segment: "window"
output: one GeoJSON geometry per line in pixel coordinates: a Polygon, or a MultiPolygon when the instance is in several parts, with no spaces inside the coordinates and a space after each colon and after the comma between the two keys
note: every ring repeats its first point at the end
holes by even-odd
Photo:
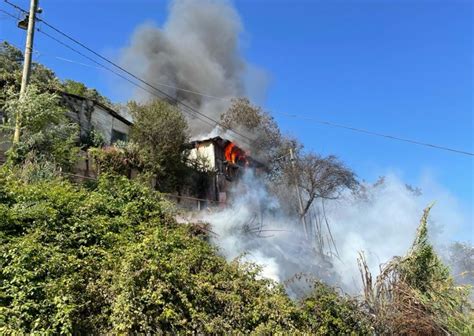
{"type": "Polygon", "coordinates": [[[111,143],[114,143],[118,141],[127,141],[128,135],[124,133],[114,129],[112,130],[111,143]]]}

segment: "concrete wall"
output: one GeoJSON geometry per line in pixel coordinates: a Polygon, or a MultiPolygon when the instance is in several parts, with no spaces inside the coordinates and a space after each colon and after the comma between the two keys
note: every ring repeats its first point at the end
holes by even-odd
{"type": "Polygon", "coordinates": [[[215,146],[213,142],[211,141],[206,141],[208,142],[203,142],[198,144],[195,148],[191,149],[189,155],[189,159],[194,160],[198,158],[205,158],[207,161],[208,167],[213,170],[215,169],[216,162],[215,151],[215,146]]]}
{"type": "Polygon", "coordinates": [[[94,129],[101,133],[104,139],[107,144],[111,144],[112,134],[112,124],[114,120],[113,116],[112,116],[106,111],[102,109],[95,106],[91,115],[91,124],[94,129]]]}
{"type": "Polygon", "coordinates": [[[101,133],[104,138],[106,144],[111,144],[113,139],[112,135],[114,130],[124,134],[128,137],[130,125],[122,121],[107,109],[96,103],[95,102],[75,95],[63,94],[63,101],[68,109],[68,115],[71,119],[79,124],[81,136],[86,136],[93,129],[94,129],[101,133]]]}
{"type": "Polygon", "coordinates": [[[85,99],[80,99],[70,96],[63,96],[63,102],[68,110],[67,115],[70,119],[79,124],[81,137],[86,135],[90,132],[91,128],[91,115],[94,109],[93,102],[85,99]]]}
{"type": "Polygon", "coordinates": [[[122,120],[116,119],[114,117],[112,125],[112,129],[117,131],[128,135],[130,130],[130,126],[121,121],[122,120]]]}

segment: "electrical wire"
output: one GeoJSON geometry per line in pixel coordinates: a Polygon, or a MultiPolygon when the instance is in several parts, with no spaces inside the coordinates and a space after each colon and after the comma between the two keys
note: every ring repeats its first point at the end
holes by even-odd
{"type": "MultiPolygon", "coordinates": [[[[199,115],[232,132],[252,142],[250,138],[232,129],[225,126],[221,123],[202,113],[185,103],[150,84],[139,77],[113,62],[57,28],[40,18],[37,19],[51,29],[82,47],[96,56],[124,72],[145,85],[152,88],[172,101],[188,109],[187,113],[195,117],[199,115]]],[[[300,115],[280,112],[275,112],[284,116],[302,120],[311,121],[323,125],[348,130],[354,132],[413,144],[470,156],[474,156],[474,153],[466,151],[443,146],[400,137],[359,128],[317,119],[300,115]]],[[[152,92],[135,82],[98,62],[45,32],[43,30],[37,29],[40,32],[71,50],[97,64],[102,68],[109,71],[145,91],[160,98],[156,93],[152,92]]],[[[230,99],[206,94],[196,91],[176,87],[161,83],[156,84],[209,98],[224,100],[232,100],[230,99]]],[[[27,11],[7,0],[3,0],[8,4],[27,14],[27,11]]],[[[0,11],[15,18],[15,16],[1,9],[0,11]]],[[[210,123],[198,118],[203,121],[210,125],[210,123]]],[[[70,60],[62,59],[68,61],[70,60]]]]}
{"type": "MultiPolygon", "coordinates": [[[[221,97],[204,93],[194,90],[187,89],[163,83],[158,82],[154,82],[155,85],[157,85],[173,89],[179,91],[190,93],[204,97],[209,98],[225,101],[232,101],[233,97],[229,98],[221,97]]],[[[37,21],[44,23],[46,25],[52,29],[62,34],[58,29],[45,22],[43,19],[37,17],[37,21]]],[[[16,5],[6,0],[4,0],[6,3],[25,13],[27,13],[27,11],[16,5]]],[[[2,12],[3,12],[8,15],[12,16],[11,14],[6,12],[2,10],[0,10],[2,12]]],[[[14,18],[19,19],[19,16],[14,18]]],[[[86,46],[79,44],[83,47],[85,47],[86,46]]]]}
{"type": "MultiPolygon", "coordinates": [[[[158,96],[153,92],[139,85],[138,83],[134,82],[128,78],[98,62],[92,58],[84,54],[78,50],[66,44],[47,33],[38,28],[36,28],[37,31],[43,34],[49,38],[69,49],[93,62],[99,66],[96,67],[82,63],[69,60],[61,57],[55,56],[54,57],[61,60],[79,64],[86,66],[109,71],[136,86],[152,95],[154,95],[161,99],[162,97],[158,96]]],[[[1,9],[0,8],[0,12],[3,12],[16,20],[17,18],[12,14],[1,9]]],[[[216,126],[205,120],[197,117],[200,120],[210,126],[212,127],[216,126]]],[[[40,54],[40,52],[36,49],[32,51],[40,54]]],[[[194,114],[192,116],[196,117],[194,114]]],[[[15,47],[19,48],[18,46],[15,47]]]]}
{"type": "MultiPolygon", "coordinates": [[[[158,98],[163,99],[163,97],[152,91],[135,82],[129,78],[114,70],[104,65],[74,48],[65,43],[40,29],[37,29],[38,32],[42,34],[60,44],[74,52],[96,64],[101,68],[108,71],[121,78],[125,80],[131,84],[141,89],[158,98]]],[[[190,115],[196,117],[210,126],[216,126],[205,120],[200,118],[188,111],[183,111],[190,115]]]]}
{"type": "MultiPolygon", "coordinates": [[[[84,44],[53,26],[41,18],[37,18],[37,20],[64,37],[80,46],[109,64],[122,71],[136,80],[158,92],[170,101],[180,105],[189,111],[184,111],[195,118],[198,115],[212,122],[220,127],[237,135],[243,139],[252,142],[252,139],[240,133],[203,113],[186,103],[174,97],[144,80],[121,66],[95,51],[84,44]]],[[[42,30],[36,29],[40,32],[46,35],[61,44],[76,52],[78,51],[63,42],[46,33],[42,30]]],[[[4,0],[4,2],[27,14],[27,11],[7,0],[4,0]]],[[[104,65],[97,62],[88,56],[88,59],[101,66],[107,68],[104,65]]],[[[159,96],[158,95],[147,90],[146,91],[162,99],[164,98],[159,96]]],[[[144,90],[143,86],[138,86],[136,82],[133,84],[144,90]]],[[[127,77],[120,75],[121,78],[125,79],[127,77]]],[[[86,57],[82,52],[80,56],[86,57]]],[[[134,83],[131,81],[127,78],[130,83],[134,83]]],[[[108,67],[107,70],[112,71],[108,67]]],[[[119,73],[113,72],[117,75],[119,73]]]]}
{"type": "Polygon", "coordinates": [[[281,112],[277,112],[277,114],[283,115],[288,117],[300,119],[313,122],[324,125],[348,130],[355,132],[362,133],[374,136],[386,138],[394,140],[401,141],[409,143],[433,148],[470,156],[474,156],[474,153],[462,150],[455,149],[448,147],[437,145],[432,144],[410,139],[384,134],[350,126],[340,124],[326,121],[319,120],[311,117],[306,117],[293,114],[285,113],[281,112]]]}
{"type": "Polygon", "coordinates": [[[16,20],[19,20],[20,18],[19,16],[15,16],[15,15],[8,12],[2,9],[0,9],[0,13],[1,12],[12,18],[16,20]]]}
{"type": "MultiPolygon", "coordinates": [[[[116,75],[137,87],[149,93],[150,94],[162,99],[162,97],[142,86],[110,68],[98,62],[92,58],[84,54],[78,50],[66,44],[58,39],[38,28],[36,28],[36,32],[37,31],[43,34],[49,38],[78,54],[81,56],[86,58],[92,62],[98,65],[96,68],[106,70],[116,75]]],[[[212,124],[206,120],[202,119],[198,117],[194,114],[188,111],[183,111],[195,117],[213,128],[216,124],[212,124]]],[[[61,57],[55,56],[55,58],[66,61],[92,67],[83,63],[75,62],[61,57]]],[[[16,20],[19,18],[10,13],[1,9],[0,11],[6,14],[12,18],[16,20]]],[[[32,51],[41,54],[36,49],[32,51]]]]}

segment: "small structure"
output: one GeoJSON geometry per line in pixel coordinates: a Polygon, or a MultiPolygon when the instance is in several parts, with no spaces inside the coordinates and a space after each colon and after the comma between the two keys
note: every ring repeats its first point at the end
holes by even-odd
{"type": "Polygon", "coordinates": [[[132,122],[116,111],[105,105],[97,101],[74,94],[63,92],[59,92],[64,105],[68,110],[67,115],[80,126],[80,135],[82,139],[88,136],[93,129],[99,132],[104,138],[105,143],[109,145],[119,140],[125,141],[128,139],[129,131],[132,122]]]}
{"type": "Polygon", "coordinates": [[[237,146],[234,142],[218,137],[194,141],[189,144],[190,151],[189,158],[192,161],[199,161],[204,162],[204,165],[209,173],[208,186],[198,197],[203,198],[220,203],[225,203],[231,198],[230,189],[239,179],[242,175],[245,169],[252,169],[261,170],[265,168],[264,165],[251,157],[241,148],[237,146]]]}

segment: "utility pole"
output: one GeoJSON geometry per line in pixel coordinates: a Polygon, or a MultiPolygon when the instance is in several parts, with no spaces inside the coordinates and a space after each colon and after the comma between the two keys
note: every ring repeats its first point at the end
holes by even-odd
{"type": "MultiPolygon", "coordinates": [[[[24,55],[24,61],[22,77],[20,92],[20,101],[24,99],[30,75],[32,55],[35,23],[35,19],[38,6],[38,0],[30,0],[30,7],[28,19],[28,23],[26,43],[24,55]]],[[[17,113],[13,141],[14,144],[18,143],[20,138],[21,120],[21,114],[17,113]]]]}
{"type": "Polygon", "coordinates": [[[295,183],[296,191],[298,198],[300,214],[301,221],[303,226],[306,237],[308,236],[307,229],[306,219],[303,212],[304,212],[303,203],[301,193],[299,186],[299,179],[297,175],[296,167],[295,162],[295,158],[293,148],[290,148],[290,159],[293,171],[293,173],[295,177],[295,183]]]}

